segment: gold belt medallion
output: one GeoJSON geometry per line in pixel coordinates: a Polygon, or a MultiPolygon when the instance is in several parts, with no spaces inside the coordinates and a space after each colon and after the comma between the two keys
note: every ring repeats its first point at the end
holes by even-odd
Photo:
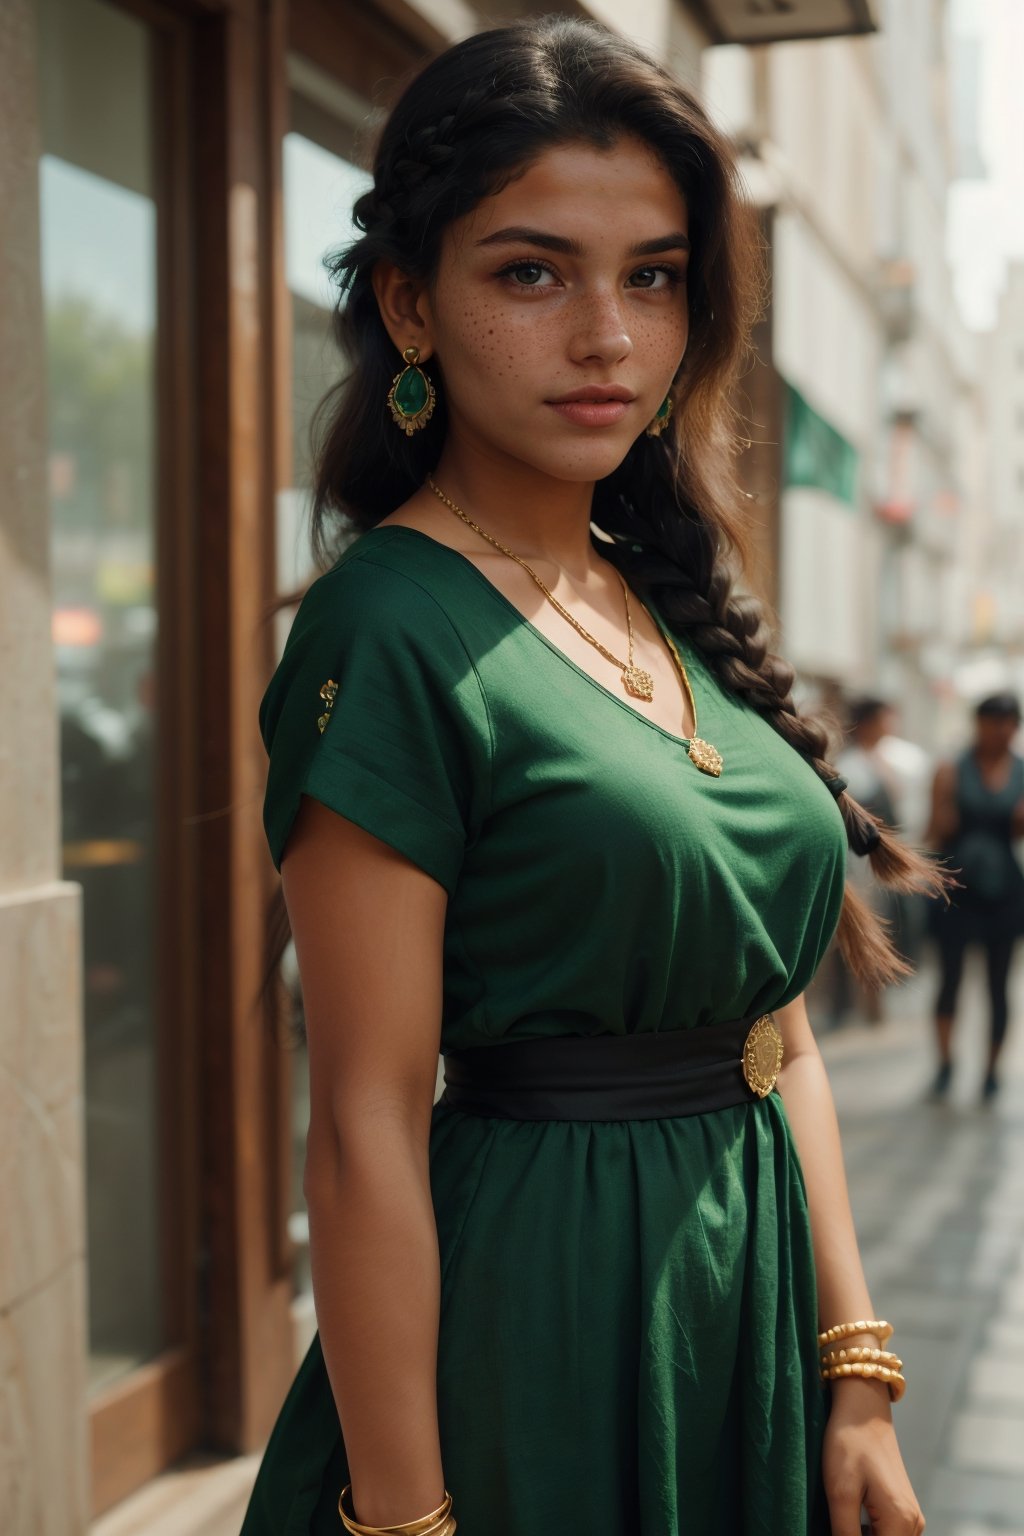
{"type": "Polygon", "coordinates": [[[751,1027],[743,1047],[742,1062],[743,1075],[751,1091],[763,1098],[774,1088],[783,1061],[783,1041],[775,1023],[773,1015],[769,1012],[759,1017],[751,1027]]]}

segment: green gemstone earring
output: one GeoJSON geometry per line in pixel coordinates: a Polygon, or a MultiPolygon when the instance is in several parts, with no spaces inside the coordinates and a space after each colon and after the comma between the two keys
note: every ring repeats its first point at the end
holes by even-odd
{"type": "Polygon", "coordinates": [[[394,377],[387,398],[387,403],[394,421],[409,436],[422,427],[431,419],[436,403],[436,395],[434,385],[418,365],[420,353],[418,347],[410,346],[402,354],[407,366],[394,377]]]}
{"type": "Polygon", "coordinates": [[[674,403],[671,393],[666,396],[654,418],[645,430],[647,435],[654,437],[658,437],[666,427],[672,414],[674,403]]]}

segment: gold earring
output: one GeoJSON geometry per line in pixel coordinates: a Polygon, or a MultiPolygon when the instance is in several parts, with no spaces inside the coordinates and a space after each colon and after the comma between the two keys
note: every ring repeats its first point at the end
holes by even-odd
{"type": "Polygon", "coordinates": [[[422,427],[431,419],[436,403],[436,395],[434,385],[418,365],[420,353],[418,347],[410,346],[402,354],[407,366],[394,377],[387,398],[387,403],[394,421],[409,436],[422,427]]]}
{"type": "Polygon", "coordinates": [[[670,392],[666,397],[654,418],[645,430],[647,435],[653,437],[659,437],[670,420],[674,406],[674,401],[670,392]]]}

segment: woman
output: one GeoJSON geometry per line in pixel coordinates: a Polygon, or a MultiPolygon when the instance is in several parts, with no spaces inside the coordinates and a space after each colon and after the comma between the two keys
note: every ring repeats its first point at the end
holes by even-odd
{"type": "Polygon", "coordinates": [[[407,89],[382,130],[372,188],[355,207],[363,238],[338,258],[340,339],[353,367],[330,413],[319,459],[315,540],[327,570],[306,593],[260,713],[270,764],[264,821],[293,928],[306,1008],[312,1104],[305,1175],[318,1334],[275,1427],[250,1504],[244,1536],[367,1529],[491,1536],[668,1536],[752,1532],[857,1534],[862,1498],[882,1536],[923,1528],[893,1435],[890,1402],[903,1383],[891,1361],[862,1360],[831,1388],[823,1381],[816,1328],[847,1324],[824,1348],[877,1349],[889,1328],[875,1323],[855,1243],[831,1098],[801,996],[837,924],[862,974],[897,975],[900,965],[865,906],[843,893],[848,839],[891,883],[939,888],[942,874],[879,827],[836,783],[821,727],[798,714],[757,605],[734,593],[732,551],[743,548],[726,396],[743,363],[762,278],[727,147],[692,98],[636,48],[594,24],[554,18],[478,34],[438,57],[407,89]],[[360,534],[332,564],[324,530],[343,513],[360,534]],[[438,1049],[445,1051],[446,1095],[432,1104],[438,1049]]]}
{"type": "Polygon", "coordinates": [[[1012,840],[1024,836],[1024,761],[1011,747],[1022,720],[1018,697],[1008,692],[985,697],[975,708],[975,740],[953,761],[940,764],[933,780],[932,817],[927,836],[928,844],[956,867],[963,889],[949,907],[929,908],[930,928],[937,945],[941,977],[934,1010],[939,1063],[932,1091],[935,1098],[946,1097],[952,1080],[952,1037],[965,953],[969,945],[976,944],[984,951],[989,999],[989,1050],[981,1097],[985,1103],[995,1097],[999,1084],[996,1068],[1009,1024],[1008,982],[1016,940],[1024,933],[1024,873],[1013,851],[1012,840]]]}

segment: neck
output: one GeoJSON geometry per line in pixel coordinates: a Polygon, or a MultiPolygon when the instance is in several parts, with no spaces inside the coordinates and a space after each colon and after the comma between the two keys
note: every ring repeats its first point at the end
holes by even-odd
{"type": "MultiPolygon", "coordinates": [[[[596,558],[591,541],[590,520],[594,481],[560,481],[518,460],[448,443],[432,476],[435,483],[474,523],[525,559],[544,558],[552,560],[571,576],[581,576],[595,567],[596,558]]],[[[428,485],[425,492],[431,500],[435,499],[428,485]]],[[[480,538],[467,529],[469,537],[480,538]]]]}

